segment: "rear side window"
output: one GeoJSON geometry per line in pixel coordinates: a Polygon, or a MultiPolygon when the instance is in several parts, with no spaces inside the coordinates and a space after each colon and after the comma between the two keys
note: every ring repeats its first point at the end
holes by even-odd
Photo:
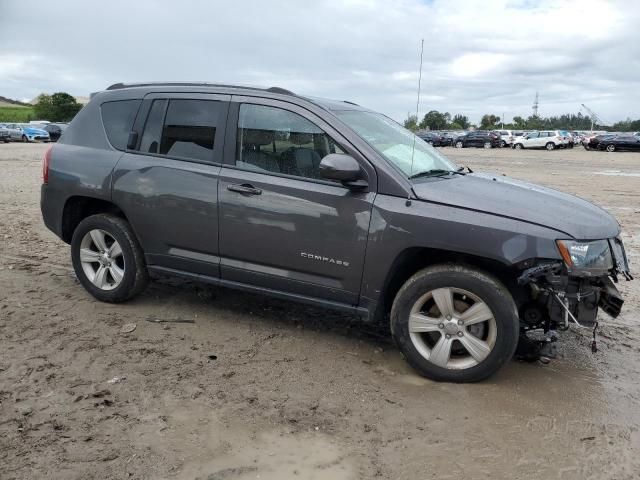
{"type": "Polygon", "coordinates": [[[213,161],[213,153],[217,131],[223,122],[224,102],[209,100],[173,99],[169,100],[154,100],[145,127],[140,146],[141,152],[195,160],[213,161]]]}
{"type": "Polygon", "coordinates": [[[120,150],[124,150],[136,116],[141,100],[123,100],[103,103],[101,106],[102,120],[109,141],[113,147],[120,150]]]}

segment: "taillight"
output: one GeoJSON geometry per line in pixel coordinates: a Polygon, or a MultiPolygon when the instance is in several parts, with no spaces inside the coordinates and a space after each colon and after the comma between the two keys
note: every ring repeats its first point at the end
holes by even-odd
{"type": "Polygon", "coordinates": [[[46,151],[43,157],[42,174],[42,178],[43,184],[48,184],[49,174],[50,162],[53,145],[51,145],[46,151]]]}

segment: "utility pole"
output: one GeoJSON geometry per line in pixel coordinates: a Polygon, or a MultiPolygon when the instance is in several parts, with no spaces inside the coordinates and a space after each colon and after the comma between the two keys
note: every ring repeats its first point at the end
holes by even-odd
{"type": "Polygon", "coordinates": [[[533,117],[538,117],[538,116],[539,96],[537,90],[536,92],[533,107],[533,117]]]}

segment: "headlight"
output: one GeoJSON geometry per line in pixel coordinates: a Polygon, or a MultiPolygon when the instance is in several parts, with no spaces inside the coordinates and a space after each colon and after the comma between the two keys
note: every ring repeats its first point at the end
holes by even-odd
{"type": "Polygon", "coordinates": [[[556,242],[560,253],[569,271],[569,272],[588,275],[593,274],[597,275],[609,270],[613,267],[613,262],[608,240],[584,241],[562,240],[557,240],[556,242]]]}

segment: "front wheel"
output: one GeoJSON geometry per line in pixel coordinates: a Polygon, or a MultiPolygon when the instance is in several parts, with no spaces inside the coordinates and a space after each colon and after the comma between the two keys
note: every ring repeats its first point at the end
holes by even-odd
{"type": "Polygon", "coordinates": [[[499,281],[489,274],[471,268],[450,264],[429,267],[416,273],[405,283],[396,296],[391,311],[391,329],[394,340],[410,364],[422,375],[435,381],[464,382],[475,382],[485,379],[493,374],[512,358],[518,342],[519,324],[516,307],[511,294],[499,281]]]}
{"type": "Polygon", "coordinates": [[[484,142],[484,145],[483,145],[485,149],[489,149],[493,147],[492,146],[491,142],[484,142]]]}
{"type": "Polygon", "coordinates": [[[516,144],[514,148],[519,150],[524,148],[522,144],[518,143],[519,144],[516,144]]]}
{"type": "Polygon", "coordinates": [[[455,143],[455,147],[458,148],[463,148],[463,143],[462,141],[458,141],[455,143]]]}
{"type": "Polygon", "coordinates": [[[24,135],[22,135],[21,140],[24,143],[28,143],[28,138],[24,135]]]}
{"type": "Polygon", "coordinates": [[[546,149],[550,151],[555,149],[555,144],[551,142],[548,142],[545,147],[546,149]]]}
{"type": "Polygon", "coordinates": [[[85,289],[97,299],[104,302],[117,303],[126,301],[144,290],[148,282],[148,276],[143,253],[131,228],[125,220],[117,216],[109,214],[98,214],[86,218],[80,222],[73,234],[71,245],[71,257],[76,276],[85,289]]]}
{"type": "Polygon", "coordinates": [[[609,152],[615,152],[616,148],[615,145],[611,144],[610,144],[606,146],[606,151],[609,152]]]}
{"type": "Polygon", "coordinates": [[[500,143],[500,147],[502,148],[506,147],[507,144],[506,143],[504,140],[501,140],[500,143]]]}

